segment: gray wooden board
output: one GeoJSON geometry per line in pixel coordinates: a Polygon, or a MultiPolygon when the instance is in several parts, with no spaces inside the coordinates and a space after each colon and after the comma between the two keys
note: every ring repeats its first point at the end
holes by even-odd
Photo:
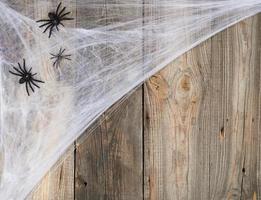
{"type": "MultiPolygon", "coordinates": [[[[76,154],[75,199],[79,200],[86,199],[94,200],[99,199],[124,199],[128,200],[135,199],[142,199],[143,178],[142,177],[142,90],[138,89],[124,103],[115,105],[109,110],[116,110],[113,112],[108,111],[93,125],[97,128],[91,128],[82,136],[87,138],[83,143],[81,137],[77,142],[76,154]]],[[[104,14],[107,20],[101,21],[105,24],[112,24],[122,19],[117,16],[142,16],[142,10],[133,10],[129,13],[127,13],[116,6],[107,8],[107,0],[105,0],[104,11],[99,10],[92,14],[98,18],[104,18],[104,14]]],[[[106,47],[103,53],[107,56],[114,52],[111,48],[106,47]]],[[[87,19],[80,24],[88,27],[90,22],[87,19]]],[[[117,3],[116,0],[111,0],[110,3],[117,3]]],[[[111,62],[109,59],[107,62],[111,62]]]]}
{"type": "MultiPolygon", "coordinates": [[[[62,200],[67,199],[69,200],[74,199],[74,152],[73,150],[75,145],[71,145],[66,153],[60,159],[54,167],[48,172],[40,183],[35,187],[33,191],[28,197],[28,199],[37,200],[62,200]]],[[[52,10],[58,6],[59,2],[52,0],[45,1],[45,7],[43,7],[41,1],[34,1],[32,0],[28,1],[24,0],[19,2],[22,8],[22,2],[25,6],[29,5],[34,8],[34,13],[33,17],[36,19],[46,18],[49,11],[52,10]]],[[[67,7],[67,9],[71,11],[71,16],[76,17],[76,13],[75,6],[76,0],[70,0],[70,4],[62,5],[67,7]]],[[[66,26],[75,27],[75,21],[69,21],[71,22],[66,22],[66,26]]]]}

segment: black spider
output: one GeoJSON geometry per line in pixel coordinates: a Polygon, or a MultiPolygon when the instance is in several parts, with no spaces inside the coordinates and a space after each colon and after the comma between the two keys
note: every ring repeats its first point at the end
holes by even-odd
{"type": "Polygon", "coordinates": [[[67,20],[72,20],[75,18],[70,18],[66,17],[64,17],[72,12],[70,12],[62,13],[65,11],[66,7],[65,7],[60,11],[59,12],[61,4],[60,2],[56,10],[56,12],[49,12],[48,15],[49,19],[44,19],[36,21],[39,22],[47,22],[38,27],[41,27],[47,26],[43,33],[45,33],[49,28],[49,38],[50,38],[53,31],[53,29],[55,26],[58,32],[59,30],[58,26],[61,24],[63,26],[65,25],[62,22],[62,21],[67,20]]]}
{"type": "Polygon", "coordinates": [[[57,69],[59,67],[62,60],[64,59],[71,60],[69,57],[71,56],[70,54],[64,55],[62,54],[64,53],[66,49],[63,49],[63,51],[61,47],[58,53],[59,54],[51,54],[53,53],[49,54],[53,56],[49,59],[55,59],[55,63],[54,61],[53,66],[56,66],[57,69]]]}
{"type": "Polygon", "coordinates": [[[30,96],[28,86],[29,84],[29,86],[34,93],[34,88],[31,86],[34,85],[36,87],[40,88],[35,82],[45,83],[43,81],[33,78],[37,73],[32,74],[31,72],[32,68],[31,67],[29,71],[27,71],[25,63],[25,59],[23,59],[23,69],[20,64],[21,63],[18,63],[19,69],[15,67],[12,68],[16,71],[16,73],[9,70],[10,73],[17,76],[20,76],[19,83],[21,84],[25,83],[26,87],[26,89],[28,96],[30,96]]]}

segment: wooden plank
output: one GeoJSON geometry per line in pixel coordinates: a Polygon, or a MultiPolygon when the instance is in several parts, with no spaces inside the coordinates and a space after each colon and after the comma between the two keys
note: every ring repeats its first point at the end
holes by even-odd
{"type": "MultiPolygon", "coordinates": [[[[98,120],[95,125],[88,130],[77,142],[75,184],[75,199],[81,200],[86,199],[106,199],[121,200],[142,199],[142,184],[143,180],[142,175],[142,90],[138,88],[127,100],[120,104],[118,103],[115,105],[98,120]]],[[[104,11],[98,10],[92,15],[99,19],[104,17],[104,12],[106,16],[105,24],[112,24],[122,19],[127,19],[118,16],[132,16],[142,15],[142,11],[137,9],[127,13],[116,6],[107,7],[105,2],[104,7],[104,11]]],[[[92,26],[93,18],[89,24],[88,20],[82,22],[81,26],[92,26]]],[[[107,46],[105,55],[113,53],[107,46]]],[[[110,4],[117,1],[109,1],[110,4]]],[[[103,2],[97,2],[100,4],[103,2]]]]}
{"type": "MultiPolygon", "coordinates": [[[[256,186],[257,190],[252,190],[253,192],[252,199],[254,200],[261,199],[261,162],[260,164],[261,156],[261,132],[260,127],[261,119],[260,114],[261,116],[261,106],[260,108],[261,102],[261,97],[260,99],[261,90],[260,92],[261,86],[259,81],[259,85],[257,82],[257,87],[259,87],[259,89],[257,92],[258,96],[257,109],[256,108],[257,115],[255,119],[254,116],[252,120],[255,125],[254,124],[253,129],[257,129],[258,135],[257,137],[253,138],[257,143],[251,150],[254,152],[256,152],[257,156],[256,158],[257,160],[256,168],[257,170],[256,174],[253,175],[257,177],[256,178],[257,183],[256,186]]],[[[259,70],[260,68],[261,62],[260,57],[261,59],[261,53],[260,49],[261,43],[261,14],[259,14],[258,17],[258,30],[257,41],[258,47],[257,51],[258,55],[257,58],[257,62],[259,62],[259,70]]],[[[256,73],[260,75],[258,76],[261,76],[261,72],[257,70],[257,72],[256,73]]],[[[252,173],[247,173],[250,178],[252,175],[252,173]]],[[[251,165],[254,166],[255,163],[251,165]]],[[[246,168],[247,171],[246,172],[249,170],[246,168]]]]}
{"type": "MultiPolygon", "coordinates": [[[[63,199],[69,200],[74,199],[74,144],[69,149],[67,153],[64,154],[56,164],[45,176],[41,182],[37,186],[31,194],[29,194],[28,199],[37,200],[49,200],[47,199],[54,200],[52,199],[59,200],[65,200],[63,199]]],[[[28,3],[24,5],[34,6],[34,17],[37,19],[45,18],[47,13],[51,10],[55,10],[59,3],[59,1],[50,0],[45,2],[45,7],[43,7],[41,1],[36,1],[28,3]]],[[[76,18],[76,14],[75,5],[76,0],[71,0],[62,6],[67,6],[67,9],[71,11],[74,18],[76,18]]],[[[75,26],[75,21],[71,21],[65,24],[71,27],[75,26]]]]}
{"type": "Polygon", "coordinates": [[[212,94],[212,102],[211,115],[212,121],[210,121],[211,128],[209,145],[211,146],[210,157],[210,197],[216,199],[251,199],[256,188],[256,184],[248,184],[247,174],[252,174],[251,181],[256,182],[256,166],[258,162],[256,158],[256,153],[251,152],[251,148],[255,148],[255,139],[258,135],[258,131],[254,127],[252,119],[257,117],[258,99],[255,95],[259,93],[260,69],[257,52],[257,30],[258,28],[257,17],[253,17],[242,22],[222,32],[212,39],[212,83],[210,83],[214,88],[212,94]],[[219,138],[215,136],[219,133],[219,138]]]}
{"type": "MultiPolygon", "coordinates": [[[[144,92],[144,145],[145,158],[144,179],[144,189],[145,199],[204,199],[207,194],[191,192],[197,184],[199,189],[203,190],[208,187],[208,178],[204,178],[204,182],[201,183],[197,181],[198,176],[208,168],[208,157],[200,156],[205,153],[196,146],[196,144],[202,146],[206,144],[206,140],[196,140],[198,131],[197,126],[198,114],[204,92],[204,75],[209,71],[204,71],[209,65],[210,59],[211,40],[209,40],[194,50],[180,57],[146,82],[144,92]],[[196,66],[202,66],[203,72],[196,66]],[[195,167],[197,163],[201,163],[199,167],[195,167]],[[197,157],[192,159],[192,155],[197,157]],[[190,173],[193,173],[193,177],[190,173]]],[[[156,18],[159,11],[157,7],[161,5],[156,1],[149,1],[155,4],[155,10],[149,9],[145,11],[146,18],[156,18]]],[[[147,51],[151,51],[151,47],[158,48],[158,42],[162,44],[162,41],[154,41],[150,39],[150,35],[145,35],[145,44],[150,47],[147,51]]],[[[166,12],[161,7],[160,12],[166,12]]],[[[186,29],[183,33],[186,34],[186,29]]]]}
{"type": "MultiPolygon", "coordinates": [[[[233,35],[238,35],[238,40],[243,42],[236,42],[235,37],[231,37],[233,41],[234,47],[233,46],[234,51],[238,52],[238,58],[234,57],[233,61],[235,68],[240,73],[236,74],[238,78],[238,84],[240,88],[237,90],[243,93],[241,98],[242,106],[237,110],[242,112],[243,129],[242,142],[238,145],[238,149],[242,150],[241,157],[242,155],[242,164],[238,170],[242,177],[240,184],[240,199],[253,199],[257,194],[258,200],[261,196],[260,189],[257,185],[260,179],[258,181],[258,176],[260,173],[257,168],[260,163],[257,150],[260,145],[258,138],[260,137],[260,132],[258,129],[260,122],[256,119],[260,119],[260,108],[259,110],[260,102],[260,54],[259,50],[261,46],[260,18],[261,14],[244,21],[237,29],[233,31],[233,35]],[[245,88],[242,87],[242,82],[245,83],[245,88]]],[[[239,92],[235,92],[237,96],[241,96],[239,92]]],[[[235,97],[233,99],[235,103],[235,97]]]]}
{"type": "Polygon", "coordinates": [[[245,116],[244,144],[243,149],[245,153],[244,156],[244,161],[242,171],[243,175],[241,188],[241,199],[261,199],[261,190],[260,185],[261,181],[260,176],[261,169],[260,156],[260,148],[261,144],[260,135],[260,102],[260,93],[261,95],[260,87],[261,80],[260,67],[261,63],[260,62],[261,31],[260,27],[261,23],[261,16],[260,14],[249,20],[248,20],[247,24],[238,30],[245,37],[243,38],[246,43],[243,47],[238,47],[243,49],[248,56],[245,63],[249,66],[249,88],[247,88],[246,107],[247,112],[245,116]],[[248,26],[250,30],[245,30],[248,26]]]}
{"type": "Polygon", "coordinates": [[[258,106],[260,86],[260,60],[257,52],[260,36],[257,32],[258,26],[257,17],[244,21],[213,37],[179,58],[149,80],[145,84],[144,121],[145,133],[144,137],[145,165],[145,199],[248,199],[258,197],[256,182],[259,173],[256,169],[259,164],[256,151],[259,145],[256,140],[258,136],[258,125],[253,125],[253,119],[259,119],[259,113],[258,106]]]}
{"type": "MultiPolygon", "coordinates": [[[[103,191],[105,185],[102,180],[104,176],[103,176],[102,172],[103,172],[102,168],[96,166],[100,166],[99,161],[95,156],[98,155],[98,156],[102,155],[101,142],[101,137],[99,131],[100,119],[92,125],[76,142],[75,167],[75,199],[99,199],[99,191],[103,191]],[[94,176],[98,174],[100,176],[94,176]],[[95,153],[88,153],[93,152],[95,153]]],[[[96,1],[88,0],[86,3],[88,6],[79,7],[77,11],[78,16],[77,21],[77,27],[87,28],[96,28],[98,25],[99,20],[101,26],[106,24],[106,13],[105,0],[100,0],[96,1]],[[91,5],[97,4],[96,9],[91,5]],[[85,17],[86,13],[88,15],[85,17]]],[[[100,47],[101,54],[106,47],[100,47]]]]}
{"type": "Polygon", "coordinates": [[[198,139],[198,117],[204,96],[204,88],[205,84],[202,73],[206,73],[195,66],[200,65],[204,68],[210,63],[209,55],[210,41],[208,41],[188,53],[180,57],[146,82],[145,87],[144,110],[145,116],[144,125],[145,129],[144,133],[145,169],[145,179],[147,182],[145,185],[146,199],[203,199],[204,195],[198,192],[193,194],[193,191],[197,185],[201,191],[208,186],[208,179],[204,178],[204,182],[200,183],[198,179],[202,173],[207,173],[204,169],[208,168],[207,162],[207,158],[202,155],[207,151],[199,147],[208,147],[206,140],[203,137],[198,139]]]}
{"type": "Polygon", "coordinates": [[[86,134],[90,134],[84,142],[77,146],[76,157],[76,199],[80,200],[85,199],[142,199],[142,114],[141,107],[142,103],[141,88],[135,92],[122,104],[115,110],[112,114],[100,119],[98,128],[91,132],[87,132],[86,134]]]}

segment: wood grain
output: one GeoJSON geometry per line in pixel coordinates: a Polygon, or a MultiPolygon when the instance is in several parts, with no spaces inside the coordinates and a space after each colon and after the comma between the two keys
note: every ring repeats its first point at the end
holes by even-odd
{"type": "Polygon", "coordinates": [[[86,140],[77,147],[76,160],[76,199],[80,200],[85,199],[142,199],[142,142],[142,129],[141,104],[142,106],[141,90],[138,90],[126,101],[117,108],[118,109],[108,116],[104,116],[98,124],[101,124],[94,131],[85,133],[90,134],[86,140]]]}
{"type": "Polygon", "coordinates": [[[145,117],[145,136],[145,179],[147,183],[145,187],[145,199],[247,199],[258,198],[260,194],[258,190],[260,168],[258,168],[260,161],[258,157],[259,135],[258,125],[260,112],[259,105],[260,82],[260,35],[258,16],[254,16],[218,34],[179,58],[145,83],[145,117]]]}
{"type": "MultiPolygon", "coordinates": [[[[36,188],[34,188],[33,192],[29,195],[27,199],[36,200],[70,200],[74,199],[74,153],[73,149],[75,148],[73,144],[69,149],[67,153],[61,157],[55,166],[53,166],[36,188]]],[[[55,10],[59,3],[54,0],[49,0],[45,2],[45,7],[39,6],[42,5],[40,1],[37,1],[25,4],[30,6],[34,5],[34,18],[39,19],[46,18],[46,14],[51,10],[55,10]],[[40,3],[40,5],[37,4],[40,3]]],[[[76,0],[70,0],[70,3],[62,6],[66,6],[72,13],[71,15],[75,18],[76,14],[75,6],[76,0]]],[[[74,27],[75,25],[75,20],[70,22],[66,23],[67,26],[74,27]]]]}
{"type": "MultiPolygon", "coordinates": [[[[138,89],[125,101],[121,104],[118,103],[111,108],[115,112],[107,111],[93,126],[97,128],[90,128],[83,136],[85,140],[81,138],[77,141],[75,185],[75,199],[82,200],[110,199],[114,200],[118,199],[121,200],[142,199],[143,178],[142,177],[142,90],[138,89]]],[[[127,15],[125,11],[116,7],[106,8],[106,1],[104,4],[104,11],[98,10],[93,15],[99,19],[106,17],[106,20],[99,23],[112,24],[122,19],[117,16],[127,15]]],[[[92,26],[95,19],[91,17],[90,25],[88,20],[82,22],[82,26],[92,26]]],[[[129,13],[131,17],[143,14],[140,10],[134,10],[129,13]]],[[[113,54],[113,50],[106,47],[106,51],[99,51],[106,55],[113,54]]],[[[114,0],[110,0],[110,3],[118,3],[114,0]]]]}
{"type": "Polygon", "coordinates": [[[30,195],[26,198],[29,200],[70,200],[74,199],[74,155],[72,147],[69,150],[51,170],[47,173],[43,179],[30,195]]]}

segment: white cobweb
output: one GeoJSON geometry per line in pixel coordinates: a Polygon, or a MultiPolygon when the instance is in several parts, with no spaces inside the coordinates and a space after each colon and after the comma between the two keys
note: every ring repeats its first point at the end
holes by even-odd
{"type": "MultiPolygon", "coordinates": [[[[261,0],[151,0],[123,0],[117,3],[110,1],[106,3],[107,15],[100,17],[94,14],[105,6],[97,1],[87,3],[83,0],[78,0],[74,4],[70,1],[64,1],[62,6],[67,6],[67,10],[72,11],[71,17],[75,17],[75,10],[81,10],[81,16],[77,20],[77,27],[74,27],[72,21],[68,22],[59,32],[55,31],[49,40],[48,34],[44,34],[35,21],[40,18],[34,15],[35,5],[20,5],[18,0],[12,3],[1,0],[0,5],[0,121],[0,198],[5,200],[18,199],[24,199],[49,169],[84,130],[109,107],[134,88],[181,54],[220,31],[245,18],[257,14],[261,9],[261,0]],[[25,58],[28,70],[31,66],[37,78],[45,82],[28,95],[24,84],[19,84],[19,78],[9,73],[18,62],[22,63],[25,58]],[[64,60],[58,68],[54,67],[50,58],[50,53],[58,52],[61,47],[66,49],[72,60],[64,60]],[[88,26],[81,25],[89,16],[92,20],[88,26]]],[[[41,9],[51,8],[42,14],[46,19],[49,11],[55,10],[57,5],[50,5],[45,1],[38,1],[37,7],[41,9]]]]}

